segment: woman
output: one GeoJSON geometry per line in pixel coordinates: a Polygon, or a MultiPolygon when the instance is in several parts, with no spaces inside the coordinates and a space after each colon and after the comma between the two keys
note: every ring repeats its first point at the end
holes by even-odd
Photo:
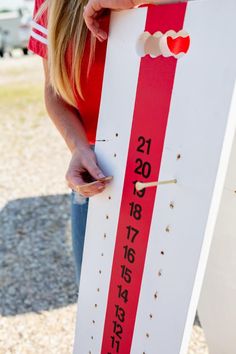
{"type": "Polygon", "coordinates": [[[106,48],[106,40],[109,24],[109,12],[102,8],[124,9],[139,5],[131,0],[91,0],[85,8],[87,1],[67,0],[36,0],[31,36],[28,48],[43,58],[43,62],[45,77],[45,103],[49,115],[64,139],[71,152],[71,159],[66,176],[68,186],[74,191],[79,192],[79,199],[73,191],[72,198],[72,232],[73,248],[75,259],[77,283],[79,285],[88,203],[88,198],[103,191],[108,183],[104,178],[103,172],[98,165],[93,148],[95,141],[97,123],[101,94],[106,48]],[[90,34],[87,30],[83,15],[89,27],[94,35],[90,34]],[[88,186],[87,182],[92,179],[96,182],[88,186]],[[100,40],[96,42],[96,37],[100,40]]]}

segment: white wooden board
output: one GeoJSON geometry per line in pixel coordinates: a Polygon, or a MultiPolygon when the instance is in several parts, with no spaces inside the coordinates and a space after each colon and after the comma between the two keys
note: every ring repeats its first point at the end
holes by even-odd
{"type": "MultiPolygon", "coordinates": [[[[235,137],[232,150],[221,202],[216,224],[205,276],[201,293],[198,309],[201,323],[203,327],[209,349],[210,354],[235,354],[235,337],[236,307],[235,303],[236,295],[236,218],[235,216],[236,208],[236,138],[235,137]]],[[[236,120],[236,96],[234,99],[233,114],[236,120]]]]}
{"type": "MultiPolygon", "coordinates": [[[[79,297],[77,325],[74,350],[76,354],[122,353],[169,354],[186,353],[192,325],[196,309],[223,187],[236,124],[235,116],[229,114],[233,94],[236,72],[236,47],[231,44],[236,35],[236,26],[234,18],[236,4],[234,0],[228,0],[226,4],[219,0],[195,0],[187,4],[183,27],[191,37],[191,46],[187,55],[178,60],[175,72],[173,58],[140,58],[136,51],[136,44],[139,37],[145,30],[154,31],[172,30],[178,21],[176,17],[182,4],[163,5],[157,10],[152,6],[112,14],[97,135],[98,142],[95,149],[100,164],[108,175],[114,175],[114,181],[103,194],[90,199],[79,297]],[[174,77],[168,116],[159,171],[159,180],[177,178],[177,184],[158,187],[156,191],[140,291],[138,305],[134,314],[135,322],[133,327],[128,314],[134,303],[133,296],[138,287],[133,280],[126,286],[130,289],[128,304],[118,303],[126,313],[125,322],[120,321],[110,305],[114,296],[110,294],[114,281],[114,275],[120,265],[116,247],[121,238],[117,227],[129,217],[123,212],[129,190],[128,185],[132,185],[128,171],[138,155],[132,155],[133,143],[131,136],[136,128],[137,105],[149,113],[152,105],[150,117],[156,112],[156,124],[149,125],[149,114],[142,117],[152,136],[152,145],[158,144],[162,121],[160,117],[164,103],[156,98],[162,92],[171,88],[167,84],[169,71],[174,77]],[[160,14],[170,21],[170,29],[161,24],[160,14]],[[160,72],[150,75],[149,69],[153,64],[152,59],[160,72]],[[113,335],[109,332],[114,320],[113,335]],[[145,71],[150,79],[147,83],[145,71]]],[[[129,264],[126,259],[126,266],[131,268],[134,280],[140,263],[129,264]]],[[[159,150],[150,152],[149,162],[155,166],[155,156],[159,154],[159,150]]],[[[153,196],[153,192],[147,191],[145,208],[148,208],[147,198],[153,196]]],[[[147,223],[144,211],[141,227],[147,223]]],[[[135,248],[137,258],[141,249],[135,248]]]]}

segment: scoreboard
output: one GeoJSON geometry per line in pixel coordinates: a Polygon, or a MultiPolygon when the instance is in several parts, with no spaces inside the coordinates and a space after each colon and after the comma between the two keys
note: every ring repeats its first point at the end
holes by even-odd
{"type": "Polygon", "coordinates": [[[95,149],[99,164],[107,175],[113,176],[113,180],[103,193],[90,198],[89,205],[78,306],[78,313],[74,349],[74,354],[182,354],[186,353],[196,310],[221,197],[236,125],[234,90],[236,71],[236,46],[232,44],[236,34],[235,14],[236,10],[236,0],[194,0],[186,2],[171,2],[146,6],[126,11],[112,12],[95,149]]]}

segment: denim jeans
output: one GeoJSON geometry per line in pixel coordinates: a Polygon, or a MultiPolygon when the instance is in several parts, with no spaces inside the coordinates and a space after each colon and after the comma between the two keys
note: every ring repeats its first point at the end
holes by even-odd
{"type": "MultiPolygon", "coordinates": [[[[89,198],[84,197],[73,191],[72,190],[71,199],[71,215],[72,237],[72,244],[75,263],[76,281],[79,288],[80,277],[83,253],[85,234],[86,228],[87,214],[88,210],[89,198]]],[[[90,145],[90,149],[94,150],[95,145],[90,145]]]]}
{"type": "Polygon", "coordinates": [[[78,286],[79,286],[81,269],[82,260],[84,243],[85,234],[88,208],[89,198],[83,197],[72,191],[71,198],[71,214],[72,236],[72,242],[74,258],[75,262],[76,280],[78,286]]]}

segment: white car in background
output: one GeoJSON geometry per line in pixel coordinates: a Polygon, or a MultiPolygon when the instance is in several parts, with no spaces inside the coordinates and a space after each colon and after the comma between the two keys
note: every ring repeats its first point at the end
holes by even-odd
{"type": "Polygon", "coordinates": [[[27,47],[31,31],[31,27],[32,15],[31,13],[25,12],[22,17],[21,20],[19,28],[19,37],[22,49],[24,54],[27,55],[28,53],[28,49],[27,47]]]}
{"type": "Polygon", "coordinates": [[[6,1],[0,0],[0,56],[3,56],[6,51],[10,54],[13,49],[18,48],[22,49],[22,50],[25,55],[29,53],[27,47],[31,29],[31,24],[33,5],[32,1],[27,1],[27,6],[23,4],[26,2],[21,1],[17,2],[11,0],[6,6],[6,1]]]}

